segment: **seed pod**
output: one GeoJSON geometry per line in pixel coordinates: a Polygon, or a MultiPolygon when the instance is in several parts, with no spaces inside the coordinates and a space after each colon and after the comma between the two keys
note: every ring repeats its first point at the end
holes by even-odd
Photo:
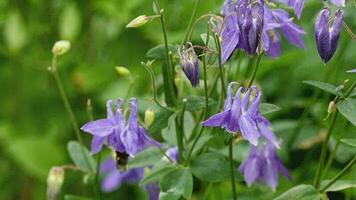
{"type": "Polygon", "coordinates": [[[62,55],[66,53],[70,50],[71,46],[71,43],[69,41],[65,40],[60,40],[62,41],[57,41],[54,45],[52,49],[52,53],[57,56],[62,55]]]}
{"type": "Polygon", "coordinates": [[[61,167],[52,167],[50,170],[47,180],[47,199],[50,200],[56,200],[60,193],[62,185],[63,185],[65,172],[63,168],[61,167]]]}
{"type": "Polygon", "coordinates": [[[144,120],[146,128],[149,128],[152,124],[154,122],[155,114],[153,110],[151,109],[147,109],[145,112],[145,116],[144,120]]]}
{"type": "Polygon", "coordinates": [[[118,66],[116,67],[115,68],[116,72],[117,70],[118,75],[125,77],[126,77],[130,75],[130,71],[126,68],[124,67],[118,66]]]}
{"type": "Polygon", "coordinates": [[[141,15],[139,16],[134,19],[128,24],[127,23],[126,28],[136,28],[140,27],[144,25],[149,21],[149,17],[145,15],[141,15]]]}
{"type": "Polygon", "coordinates": [[[336,105],[334,101],[331,101],[329,104],[328,108],[328,112],[329,114],[335,112],[336,110],[336,105]]]}

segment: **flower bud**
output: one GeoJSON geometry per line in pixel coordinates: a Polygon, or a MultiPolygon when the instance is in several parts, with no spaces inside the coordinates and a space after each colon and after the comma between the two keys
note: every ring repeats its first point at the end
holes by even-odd
{"type": "Polygon", "coordinates": [[[52,49],[52,53],[57,56],[62,55],[66,53],[70,50],[71,46],[71,43],[69,41],[65,40],[60,40],[62,41],[57,41],[54,45],[52,49]]]}
{"type": "Polygon", "coordinates": [[[339,10],[336,11],[335,17],[332,23],[329,23],[330,17],[330,9],[326,7],[319,14],[316,21],[314,34],[317,45],[317,49],[321,58],[322,58],[323,62],[326,63],[331,59],[335,52],[338,44],[340,34],[340,30],[342,25],[343,19],[343,15],[344,15],[343,11],[339,10]]]}
{"type": "Polygon", "coordinates": [[[118,75],[125,77],[126,77],[130,75],[130,71],[126,68],[124,67],[118,66],[116,67],[115,68],[116,72],[117,70],[118,75]]]}
{"type": "Polygon", "coordinates": [[[141,15],[139,16],[134,19],[128,24],[127,23],[126,28],[136,28],[140,27],[144,25],[149,21],[149,17],[145,15],[141,15]]]}
{"type": "Polygon", "coordinates": [[[180,87],[182,83],[182,81],[181,77],[177,77],[179,76],[175,77],[174,82],[176,87],[180,87]]]}
{"type": "Polygon", "coordinates": [[[182,67],[182,69],[186,76],[189,80],[192,86],[195,87],[199,85],[200,71],[199,61],[197,56],[191,43],[187,43],[189,46],[187,49],[186,46],[183,46],[178,49],[178,51],[180,59],[180,63],[182,67]]]}
{"type": "Polygon", "coordinates": [[[65,172],[63,168],[61,167],[52,167],[50,170],[47,180],[47,199],[52,200],[58,199],[57,198],[60,193],[62,185],[63,185],[65,172]]]}
{"type": "Polygon", "coordinates": [[[151,109],[147,109],[145,112],[145,116],[144,120],[146,128],[150,127],[154,121],[155,117],[155,114],[153,110],[151,109]]]}
{"type": "Polygon", "coordinates": [[[328,112],[329,114],[335,112],[336,110],[336,105],[334,101],[331,101],[329,104],[328,108],[328,112]]]}

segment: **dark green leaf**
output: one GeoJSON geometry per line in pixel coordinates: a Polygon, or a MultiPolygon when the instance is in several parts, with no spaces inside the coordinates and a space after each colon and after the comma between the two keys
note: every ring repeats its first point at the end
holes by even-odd
{"type": "Polygon", "coordinates": [[[40,138],[22,138],[24,139],[10,141],[6,149],[9,154],[19,167],[19,168],[24,170],[28,174],[41,180],[45,181],[51,166],[62,165],[65,160],[64,155],[59,146],[48,141],[40,138]]]}
{"type": "Polygon", "coordinates": [[[354,125],[356,126],[356,99],[349,98],[345,98],[347,99],[342,100],[337,103],[337,107],[341,114],[347,119],[354,125]]]}
{"type": "Polygon", "coordinates": [[[319,200],[321,199],[321,195],[319,194],[318,190],[311,185],[300,185],[296,186],[283,193],[283,194],[273,200],[319,200]]]}
{"type": "Polygon", "coordinates": [[[143,167],[151,165],[153,165],[157,162],[162,159],[162,152],[156,147],[150,147],[142,151],[135,155],[135,157],[131,158],[128,163],[128,168],[130,169],[134,168],[143,167]]]}
{"type": "Polygon", "coordinates": [[[67,194],[64,196],[64,200],[91,200],[91,198],[78,196],[69,194],[67,194]]]}
{"type": "Polygon", "coordinates": [[[260,106],[260,110],[261,114],[265,115],[268,114],[279,111],[280,110],[282,109],[278,106],[273,104],[266,103],[262,103],[260,106]]]}
{"type": "Polygon", "coordinates": [[[228,180],[230,176],[230,172],[229,163],[223,155],[216,153],[205,153],[192,160],[190,167],[191,170],[194,175],[200,179],[204,181],[211,182],[216,182],[228,180]]]}
{"type": "Polygon", "coordinates": [[[186,198],[190,198],[193,188],[193,178],[191,173],[189,169],[184,169],[180,168],[170,172],[170,173],[163,177],[162,181],[160,183],[160,187],[163,192],[169,192],[179,195],[177,194],[181,195],[186,198]]]}
{"type": "MultiPolygon", "coordinates": [[[[160,60],[164,60],[166,57],[165,48],[166,47],[162,44],[155,47],[154,47],[148,51],[146,55],[148,58],[160,60]]],[[[168,44],[168,50],[175,54],[176,54],[179,47],[179,45],[168,44]]]]}
{"type": "Polygon", "coordinates": [[[168,126],[168,121],[169,117],[174,113],[163,109],[159,109],[155,114],[155,119],[151,126],[150,126],[149,130],[148,130],[151,135],[153,135],[160,132],[163,129],[168,126]]]}
{"type": "Polygon", "coordinates": [[[166,175],[172,171],[176,169],[176,167],[170,164],[167,164],[153,169],[146,175],[144,177],[141,181],[140,184],[144,184],[157,182],[159,181],[166,175]]]}
{"type": "MultiPolygon", "coordinates": [[[[347,189],[352,188],[356,188],[356,181],[354,180],[339,180],[334,183],[328,188],[327,187],[326,192],[333,192],[347,189]]],[[[326,180],[321,182],[321,188],[326,185],[330,182],[330,180],[326,180]]]]}
{"type": "Polygon", "coordinates": [[[353,147],[356,147],[356,139],[352,139],[344,138],[345,139],[341,139],[340,141],[345,144],[353,147]]]}
{"type": "MultiPolygon", "coordinates": [[[[186,110],[191,112],[199,110],[205,108],[206,104],[205,101],[205,97],[199,96],[188,96],[187,99],[186,110]]],[[[216,101],[213,99],[210,98],[208,99],[209,107],[215,105],[216,105],[216,101]]]]}
{"type": "Polygon", "coordinates": [[[306,81],[303,81],[303,83],[316,87],[329,93],[336,95],[341,95],[341,93],[339,92],[337,92],[337,87],[331,84],[318,81],[310,80],[306,81]]]}
{"type": "Polygon", "coordinates": [[[160,192],[159,196],[159,200],[178,200],[180,196],[181,195],[171,192],[160,192]]]}
{"type": "Polygon", "coordinates": [[[76,141],[70,141],[67,146],[67,149],[70,156],[74,164],[83,170],[86,171],[94,173],[96,168],[96,162],[89,152],[85,147],[81,148],[81,144],[76,141]]]}

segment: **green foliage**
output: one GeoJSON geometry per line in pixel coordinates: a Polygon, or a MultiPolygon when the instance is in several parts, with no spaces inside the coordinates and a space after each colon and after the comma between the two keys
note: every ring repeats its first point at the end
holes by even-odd
{"type": "Polygon", "coordinates": [[[129,160],[128,164],[128,168],[136,168],[148,166],[155,164],[162,159],[162,152],[156,147],[150,147],[140,152],[133,158],[129,160]]]}
{"type": "Polygon", "coordinates": [[[313,187],[314,186],[308,185],[300,185],[296,186],[287,191],[278,197],[273,200],[292,200],[290,199],[297,200],[320,200],[321,198],[321,194],[319,194],[318,190],[313,187]]]}
{"type": "MultiPolygon", "coordinates": [[[[354,180],[338,180],[325,190],[327,191],[325,192],[334,192],[348,189],[352,188],[356,188],[356,181],[354,180]]],[[[330,182],[330,180],[326,180],[321,183],[321,188],[326,185],[330,182]]]]}
{"type": "Polygon", "coordinates": [[[80,143],[76,141],[70,141],[68,144],[67,149],[70,156],[74,164],[82,170],[85,171],[93,173],[95,173],[96,165],[97,165],[96,162],[89,152],[85,147],[81,147],[80,143]],[[84,154],[83,156],[83,152],[84,150],[84,154]]]}
{"type": "Polygon", "coordinates": [[[191,173],[189,169],[183,169],[179,168],[172,171],[165,176],[163,178],[160,182],[160,185],[161,191],[175,194],[180,195],[186,198],[190,198],[191,195],[193,190],[193,178],[191,173]]]}
{"type": "Polygon", "coordinates": [[[356,99],[351,98],[347,98],[344,100],[342,100],[337,103],[337,107],[341,114],[347,119],[354,125],[356,126],[356,99]]]}

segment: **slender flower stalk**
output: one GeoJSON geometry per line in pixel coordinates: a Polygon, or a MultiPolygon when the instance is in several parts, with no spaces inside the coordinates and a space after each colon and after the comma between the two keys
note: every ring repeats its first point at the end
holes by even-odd
{"type": "Polygon", "coordinates": [[[237,198],[235,179],[235,168],[233,158],[233,146],[234,140],[231,140],[230,144],[229,145],[229,158],[230,162],[231,178],[232,189],[233,195],[233,199],[236,200],[237,198]]]}
{"type": "Polygon", "coordinates": [[[247,87],[248,88],[250,88],[254,81],[257,74],[257,72],[259,68],[261,60],[263,56],[263,53],[262,53],[260,54],[259,54],[257,59],[256,66],[255,66],[253,74],[251,78],[247,87]]]}
{"type": "Polygon", "coordinates": [[[188,27],[186,33],[186,35],[182,43],[182,45],[189,41],[188,38],[189,40],[189,36],[193,26],[194,19],[196,14],[197,8],[199,4],[200,0],[195,0],[193,9],[189,22],[188,27]]]}

